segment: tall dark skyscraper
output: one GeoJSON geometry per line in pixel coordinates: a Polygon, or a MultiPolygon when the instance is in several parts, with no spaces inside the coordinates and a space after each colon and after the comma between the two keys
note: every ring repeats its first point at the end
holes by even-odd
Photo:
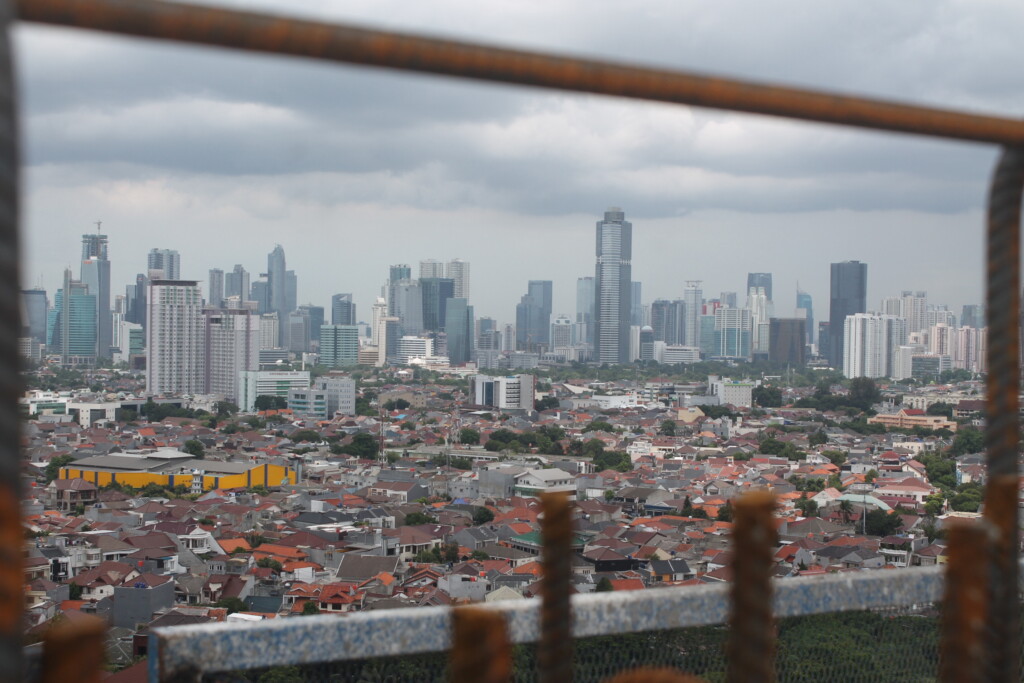
{"type": "Polygon", "coordinates": [[[631,245],[632,241],[632,224],[625,220],[622,208],[612,207],[604,213],[604,219],[596,223],[595,317],[595,360],[600,363],[624,364],[629,362],[630,328],[632,317],[631,245]]]}
{"type": "Polygon", "coordinates": [[[746,291],[749,292],[753,288],[764,288],[765,292],[769,301],[773,301],[772,294],[772,273],[748,273],[747,282],[747,287],[746,291]]]}
{"type": "Polygon", "coordinates": [[[23,328],[22,336],[31,337],[41,344],[46,344],[47,311],[49,307],[46,290],[39,288],[23,290],[21,294],[21,301],[23,328]]]}
{"type": "Polygon", "coordinates": [[[519,350],[534,351],[541,347],[550,348],[550,320],[552,309],[552,300],[553,282],[546,280],[531,280],[528,284],[528,292],[522,298],[516,309],[516,346],[519,350]]]}
{"type": "Polygon", "coordinates": [[[268,280],[268,311],[278,313],[278,320],[282,322],[281,328],[285,327],[283,321],[287,321],[287,314],[291,312],[288,306],[288,284],[286,260],[284,251],[281,245],[276,245],[274,249],[268,256],[267,276],[268,280]]]}
{"type": "Polygon", "coordinates": [[[834,368],[842,368],[844,357],[844,337],[843,333],[846,316],[866,312],[867,274],[867,264],[855,260],[831,264],[829,335],[829,350],[828,357],[830,365],[834,368]]]}
{"type": "Polygon", "coordinates": [[[444,331],[446,321],[447,301],[454,297],[454,280],[448,278],[426,277],[419,280],[422,299],[422,326],[425,331],[434,332],[444,331]]]}
{"type": "Polygon", "coordinates": [[[80,279],[89,289],[89,293],[95,296],[96,306],[96,357],[101,358],[109,358],[113,327],[111,314],[110,263],[108,259],[108,244],[106,235],[96,233],[82,235],[82,257],[80,279]]]}

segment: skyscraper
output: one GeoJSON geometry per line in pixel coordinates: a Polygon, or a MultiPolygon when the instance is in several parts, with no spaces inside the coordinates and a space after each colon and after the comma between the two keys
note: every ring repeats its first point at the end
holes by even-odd
{"type": "Polygon", "coordinates": [[[224,296],[227,297],[237,296],[242,302],[250,300],[250,275],[240,264],[236,264],[231,272],[225,274],[224,296]]]}
{"type": "MultiPolygon", "coordinates": [[[[283,323],[287,320],[287,314],[292,311],[287,304],[287,269],[285,253],[281,245],[276,245],[274,249],[268,256],[267,276],[268,312],[277,312],[279,321],[283,323]]],[[[279,338],[279,343],[283,343],[279,338]]]]}
{"type": "Polygon", "coordinates": [[[150,283],[147,309],[149,318],[146,332],[147,342],[147,354],[146,389],[148,394],[200,394],[205,392],[205,338],[202,294],[197,281],[169,280],[154,280],[150,283]]]}
{"type": "Polygon", "coordinates": [[[570,347],[572,343],[572,321],[566,314],[559,314],[555,319],[551,327],[551,349],[563,348],[570,347]]]}
{"type": "Polygon", "coordinates": [[[222,269],[210,269],[208,283],[208,305],[215,308],[222,308],[224,299],[224,284],[225,274],[222,269]]]}
{"type": "Polygon", "coordinates": [[[407,279],[392,284],[389,288],[389,294],[388,311],[390,316],[399,318],[403,336],[413,336],[421,334],[424,329],[424,323],[423,314],[424,310],[423,293],[420,281],[407,279]]]}
{"type": "Polygon", "coordinates": [[[39,288],[25,290],[21,291],[22,306],[23,336],[32,338],[42,344],[46,344],[46,319],[49,305],[46,290],[39,288]]]}
{"type": "Polygon", "coordinates": [[[358,327],[354,325],[323,325],[320,330],[320,362],[329,367],[343,367],[356,365],[358,361],[359,343],[359,334],[358,327]]]}
{"type": "Polygon", "coordinates": [[[749,359],[751,352],[751,318],[749,309],[729,308],[720,308],[715,311],[713,356],[723,358],[734,358],[749,359]]]}
{"type": "Polygon", "coordinates": [[[695,347],[699,345],[700,333],[700,317],[703,312],[703,293],[701,287],[702,281],[687,281],[684,291],[684,316],[682,328],[682,334],[679,341],[686,346],[695,347]]]}
{"type": "Polygon", "coordinates": [[[356,306],[351,293],[340,293],[332,296],[331,307],[331,324],[338,325],[353,325],[357,324],[356,311],[356,306]]]}
{"type": "MultiPolygon", "coordinates": [[[[856,313],[845,317],[843,331],[844,345],[843,374],[848,378],[863,377],[875,378],[890,377],[896,375],[895,360],[900,346],[906,344],[906,320],[893,315],[856,313]]],[[[833,333],[832,337],[840,336],[833,333]]]]}
{"type": "Polygon", "coordinates": [[[422,299],[422,322],[423,330],[430,332],[436,332],[443,331],[446,320],[446,309],[448,300],[454,297],[454,281],[448,278],[436,277],[421,277],[419,281],[422,299]]]}
{"type": "Polygon", "coordinates": [[[420,261],[419,268],[419,279],[430,278],[445,278],[444,264],[438,260],[432,259],[429,259],[420,261]]]}
{"type": "Polygon", "coordinates": [[[454,297],[470,299],[470,263],[461,259],[456,258],[446,263],[444,276],[454,281],[454,297]]]}
{"type": "Polygon", "coordinates": [[[90,293],[95,297],[96,307],[96,350],[95,355],[99,358],[109,358],[112,339],[112,330],[110,276],[110,262],[108,258],[108,250],[107,235],[98,234],[86,234],[82,236],[82,257],[80,279],[88,288],[90,293]]]}
{"type": "Polygon", "coordinates": [[[829,335],[829,346],[828,361],[833,368],[842,368],[844,363],[845,321],[848,316],[866,312],[867,274],[867,264],[855,260],[831,264],[829,335]]]}
{"type": "Polygon", "coordinates": [[[548,280],[530,280],[528,284],[528,290],[516,308],[516,349],[526,351],[534,351],[541,347],[545,349],[550,348],[550,328],[552,305],[553,282],[548,280]]]}
{"type": "Polygon", "coordinates": [[[673,300],[657,299],[651,305],[651,325],[655,341],[665,342],[666,345],[683,345],[686,313],[686,306],[683,300],[673,300]]]}
{"type": "Polygon", "coordinates": [[[147,267],[149,271],[160,271],[162,275],[162,279],[169,280],[176,280],[180,279],[180,254],[175,250],[154,248],[149,252],[147,262],[147,267]]]}
{"type": "Polygon", "coordinates": [[[595,287],[595,278],[589,277],[582,277],[577,279],[576,336],[576,343],[581,344],[586,343],[592,347],[594,343],[595,305],[596,292],[595,287]]]}
{"type": "Polygon", "coordinates": [[[764,288],[764,292],[769,301],[773,301],[772,296],[772,274],[762,272],[758,273],[748,273],[747,280],[747,290],[748,294],[752,288],[764,288]]]}
{"type": "Polygon", "coordinates": [[[62,290],[58,290],[55,299],[54,323],[51,337],[48,341],[48,345],[61,355],[62,366],[87,365],[95,362],[97,334],[96,325],[97,320],[95,295],[91,293],[85,284],[72,279],[72,271],[66,268],[62,290]]]}
{"type": "Polygon", "coordinates": [[[961,324],[962,327],[980,328],[985,327],[984,307],[977,304],[967,304],[962,307],[961,324]]]}
{"type": "Polygon", "coordinates": [[[595,360],[600,363],[620,364],[629,363],[630,329],[632,317],[631,262],[632,224],[625,220],[622,208],[612,206],[604,213],[604,219],[596,223],[595,313],[595,360]]]}
{"type": "Polygon", "coordinates": [[[228,310],[206,309],[204,329],[204,386],[203,393],[219,395],[235,403],[239,403],[239,386],[240,372],[258,370],[260,325],[260,315],[245,309],[232,309],[228,310]]]}
{"type": "Polygon", "coordinates": [[[800,317],[796,318],[771,318],[769,324],[769,361],[802,366],[806,363],[806,318],[800,317]]]}
{"type": "Polygon", "coordinates": [[[446,314],[445,331],[447,336],[448,354],[450,365],[463,365],[471,360],[473,349],[474,329],[473,308],[465,298],[455,297],[448,300],[446,308],[446,314]]]}
{"type": "Polygon", "coordinates": [[[803,317],[806,321],[807,344],[814,344],[814,332],[813,299],[809,293],[801,291],[798,284],[796,296],[796,313],[797,317],[803,317]]]}
{"type": "Polygon", "coordinates": [[[635,281],[631,282],[631,326],[643,326],[645,322],[642,300],[642,283],[635,281]]]}

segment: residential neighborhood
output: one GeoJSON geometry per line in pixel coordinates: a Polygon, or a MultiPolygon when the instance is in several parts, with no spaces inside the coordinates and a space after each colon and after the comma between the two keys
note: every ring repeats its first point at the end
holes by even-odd
{"type": "Polygon", "coordinates": [[[163,625],[262,620],[387,609],[535,598],[542,569],[539,494],[560,491],[574,500],[573,591],[580,593],[689,586],[730,581],[732,500],[752,490],[768,490],[777,498],[775,574],[780,582],[829,573],[934,565],[946,562],[943,526],[949,519],[978,516],[985,476],[977,382],[918,386],[873,385],[786,386],[761,379],[730,385],[728,404],[712,388],[728,378],[684,383],[667,380],[537,380],[537,410],[507,410],[474,403],[466,376],[382,371],[359,378],[359,413],[310,422],[285,407],[241,414],[235,406],[194,402],[160,408],[157,404],[86,421],[52,404],[132,402],[132,381],[97,370],[121,395],[81,390],[50,392],[50,409],[25,412],[26,633],[40,635],[57,619],[91,613],[109,623],[108,658],[115,668],[131,666],[146,655],[147,630],[163,625]],[[906,428],[893,423],[918,415],[935,419],[906,428]],[[855,406],[866,391],[867,411],[855,406]]]}

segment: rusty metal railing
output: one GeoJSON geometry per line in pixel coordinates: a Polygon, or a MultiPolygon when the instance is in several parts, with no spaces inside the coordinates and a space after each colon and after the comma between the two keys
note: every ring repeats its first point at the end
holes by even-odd
{"type": "Polygon", "coordinates": [[[0,321],[0,493],[0,670],[8,674],[20,672],[21,527],[18,512],[19,441],[17,399],[21,387],[18,351],[19,316],[17,132],[10,65],[9,27],[13,12],[18,19],[127,35],[480,80],[731,110],[832,124],[999,145],[1005,148],[992,182],[988,208],[987,312],[989,323],[986,443],[989,473],[985,519],[995,529],[986,597],[989,628],[983,641],[988,680],[1010,681],[1019,679],[1018,541],[1019,359],[1020,276],[1019,271],[1020,204],[1024,175],[1024,121],[680,72],[532,52],[246,12],[148,0],[17,0],[0,2],[3,35],[0,55],[0,321]]]}

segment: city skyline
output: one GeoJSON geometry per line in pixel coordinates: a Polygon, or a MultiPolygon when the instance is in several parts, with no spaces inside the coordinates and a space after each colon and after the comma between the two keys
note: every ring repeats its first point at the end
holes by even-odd
{"type": "MultiPolygon", "coordinates": [[[[123,295],[126,286],[136,283],[135,274],[121,282],[117,274],[122,272],[145,273],[147,268],[154,265],[154,253],[173,254],[175,271],[182,278],[197,281],[206,299],[208,294],[210,272],[220,270],[232,276],[231,268],[240,265],[253,285],[257,285],[257,276],[267,268],[248,268],[248,263],[228,265],[235,257],[231,254],[212,263],[216,264],[208,269],[192,268],[189,256],[181,256],[182,250],[166,245],[145,250],[143,267],[136,268],[118,258],[118,245],[105,232],[102,236],[105,255],[109,252],[111,309],[116,296],[123,295]],[[194,270],[203,270],[204,277],[192,277],[194,270]]],[[[293,281],[299,280],[298,305],[322,306],[330,317],[333,297],[342,291],[351,296],[357,310],[357,322],[370,324],[369,312],[388,280],[389,270],[396,264],[381,264],[374,272],[383,278],[372,282],[354,282],[347,288],[339,287],[315,297],[306,297],[304,284],[316,275],[288,267],[287,273],[293,281]],[[366,292],[366,302],[360,302],[354,292],[366,292]]],[[[814,304],[814,316],[817,321],[829,320],[830,282],[830,264],[823,264],[825,286],[821,294],[812,293],[801,283],[818,279],[812,276],[822,274],[805,263],[801,273],[792,274],[778,271],[766,272],[776,283],[793,283],[791,291],[780,289],[778,284],[774,286],[774,317],[784,318],[793,316],[796,311],[795,299],[798,291],[811,294],[814,304]]],[[[876,264],[872,262],[871,275],[867,280],[866,311],[885,313],[886,299],[892,299],[909,290],[925,291],[929,304],[945,305],[959,317],[962,307],[982,304],[981,296],[975,300],[969,300],[961,294],[959,299],[943,300],[932,289],[915,284],[891,288],[879,283],[876,264]]],[[[515,302],[506,307],[512,310],[505,314],[489,309],[478,301],[498,299],[519,300],[513,290],[516,285],[513,281],[512,287],[498,287],[501,297],[487,296],[493,292],[477,280],[490,280],[494,270],[491,266],[501,262],[492,256],[492,261],[480,263],[470,280],[474,294],[468,299],[479,317],[492,317],[503,323],[516,323],[515,302]]],[[[551,318],[563,314],[575,321],[578,307],[577,282],[579,278],[593,278],[593,256],[587,270],[577,274],[558,270],[560,277],[547,279],[553,282],[551,318]]],[[[744,308],[748,294],[742,289],[753,271],[739,270],[716,274],[712,281],[738,284],[733,288],[709,286],[700,280],[703,299],[716,299],[723,292],[736,292],[737,306],[744,308]]],[[[634,274],[633,281],[644,285],[643,305],[648,308],[656,299],[682,300],[692,279],[680,280],[677,289],[671,293],[652,292],[653,287],[634,274]]],[[[258,260],[269,263],[274,254],[286,255],[290,266],[294,260],[291,252],[276,243],[258,260]]],[[[450,261],[458,262],[467,268],[473,262],[467,258],[444,256],[437,264],[443,267],[450,261]]],[[[44,288],[51,303],[62,282],[58,280],[56,288],[44,288]]],[[[637,252],[638,241],[642,243],[644,235],[640,230],[638,239],[633,241],[633,250],[637,252]]],[[[429,262],[437,259],[425,258],[421,259],[407,259],[412,263],[429,262]]],[[[412,275],[415,283],[420,268],[414,266],[412,275]]],[[[80,240],[91,236],[79,234],[80,240]]],[[[523,281],[524,290],[528,283],[523,281]]],[[[37,285],[25,289],[35,289],[37,285]]],[[[268,287],[269,281],[263,278],[268,287]]]]}
{"type": "MultiPolygon", "coordinates": [[[[369,311],[387,263],[458,257],[477,264],[471,298],[479,312],[510,321],[519,292],[529,279],[554,280],[554,313],[570,313],[574,280],[590,270],[584,251],[593,214],[609,204],[625,207],[636,227],[634,279],[643,283],[645,300],[678,297],[684,279],[703,280],[705,291],[742,291],[746,272],[772,272],[778,294],[793,290],[795,280],[820,303],[828,295],[825,264],[850,259],[873,263],[872,300],[903,289],[922,289],[954,308],[981,300],[981,211],[995,150],[741,115],[305,63],[301,60],[260,60],[260,79],[250,78],[255,63],[240,55],[23,26],[17,28],[25,135],[25,284],[55,289],[73,256],[55,251],[99,219],[113,242],[114,284],[133,277],[139,257],[156,245],[179,249],[191,279],[240,262],[257,274],[267,251],[279,241],[289,254],[289,266],[304,275],[300,299],[326,306],[329,294],[352,291],[360,310],[369,311]],[[363,93],[358,99],[326,97],[342,90],[363,93]],[[930,246],[928,262],[905,257],[930,246]]],[[[642,12],[611,5],[596,13],[573,1],[506,15],[455,1],[420,9],[385,2],[336,6],[300,1],[293,10],[331,19],[765,80],[927,103],[999,112],[1020,111],[1021,75],[987,67],[1016,55],[1015,36],[1024,8],[994,2],[975,7],[940,2],[914,8],[870,2],[848,7],[806,5],[798,15],[752,4],[693,6],[655,1],[642,12]],[[883,41],[871,29],[881,16],[887,27],[883,41]],[[571,19],[576,28],[570,36],[557,29],[571,19]]],[[[264,0],[251,6],[275,9],[264,0]]]]}

